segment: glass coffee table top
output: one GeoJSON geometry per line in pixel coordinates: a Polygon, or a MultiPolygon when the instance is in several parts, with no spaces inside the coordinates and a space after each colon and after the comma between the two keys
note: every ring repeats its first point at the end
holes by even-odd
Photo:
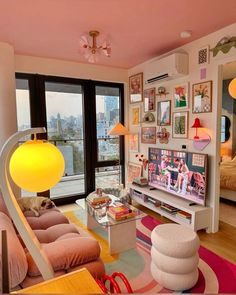
{"type": "Polygon", "coordinates": [[[111,200],[111,203],[107,206],[106,204],[99,206],[98,205],[95,209],[89,202],[85,202],[87,209],[87,214],[88,214],[94,218],[101,226],[108,227],[120,224],[125,223],[136,220],[138,220],[146,216],[146,214],[140,210],[127,203],[125,204],[124,205],[134,212],[135,216],[134,217],[130,217],[120,220],[116,220],[111,217],[107,215],[108,206],[111,206],[120,202],[119,198],[116,197],[112,195],[108,194],[111,200]]]}

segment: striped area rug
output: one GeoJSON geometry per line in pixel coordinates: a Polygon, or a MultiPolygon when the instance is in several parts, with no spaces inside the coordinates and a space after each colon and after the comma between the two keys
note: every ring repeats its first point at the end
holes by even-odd
{"type": "MultiPolygon", "coordinates": [[[[90,232],[100,243],[102,250],[101,257],[104,261],[107,274],[111,274],[116,271],[119,271],[125,274],[129,281],[135,293],[167,293],[174,292],[164,288],[155,281],[152,277],[150,270],[151,256],[150,257],[151,242],[150,237],[152,229],[162,223],[149,215],[137,221],[137,245],[136,249],[132,249],[119,254],[113,255],[111,256],[108,251],[107,237],[107,233],[103,228],[99,227],[90,232]]],[[[236,293],[236,266],[228,261],[201,246],[199,250],[200,261],[199,264],[199,278],[197,284],[192,289],[183,291],[183,293],[206,293],[210,294],[225,293],[236,293]]],[[[82,208],[77,210],[63,213],[68,217],[70,221],[76,224],[86,230],[85,221],[85,212],[82,208]]]]}

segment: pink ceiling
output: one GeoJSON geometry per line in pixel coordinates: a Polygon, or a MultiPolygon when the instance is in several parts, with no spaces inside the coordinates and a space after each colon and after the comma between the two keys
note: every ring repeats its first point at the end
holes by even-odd
{"type": "Polygon", "coordinates": [[[0,0],[0,41],[11,43],[14,47],[17,54],[54,58],[82,62],[86,62],[79,49],[79,39],[80,35],[92,29],[98,30],[103,34],[110,36],[112,48],[112,56],[108,58],[104,56],[100,56],[98,64],[127,68],[132,67],[144,61],[206,35],[232,23],[236,22],[236,0],[37,0],[0,0]],[[192,30],[192,37],[188,39],[181,39],[178,34],[184,30],[192,30]]]}

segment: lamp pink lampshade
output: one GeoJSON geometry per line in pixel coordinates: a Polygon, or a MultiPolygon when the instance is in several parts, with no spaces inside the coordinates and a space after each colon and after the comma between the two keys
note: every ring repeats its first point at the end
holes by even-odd
{"type": "Polygon", "coordinates": [[[199,118],[195,118],[195,120],[192,126],[190,127],[192,128],[196,128],[196,136],[195,134],[194,139],[199,139],[199,137],[197,133],[198,129],[199,128],[203,128],[203,127],[200,122],[200,119],[199,118]]]}

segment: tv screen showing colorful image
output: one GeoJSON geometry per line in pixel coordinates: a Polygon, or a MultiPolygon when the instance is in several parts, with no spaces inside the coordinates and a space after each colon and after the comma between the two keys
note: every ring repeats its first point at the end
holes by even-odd
{"type": "Polygon", "coordinates": [[[148,182],[150,186],[154,187],[190,201],[197,204],[205,205],[207,182],[207,155],[198,153],[164,149],[154,148],[149,148],[148,182]]]}

